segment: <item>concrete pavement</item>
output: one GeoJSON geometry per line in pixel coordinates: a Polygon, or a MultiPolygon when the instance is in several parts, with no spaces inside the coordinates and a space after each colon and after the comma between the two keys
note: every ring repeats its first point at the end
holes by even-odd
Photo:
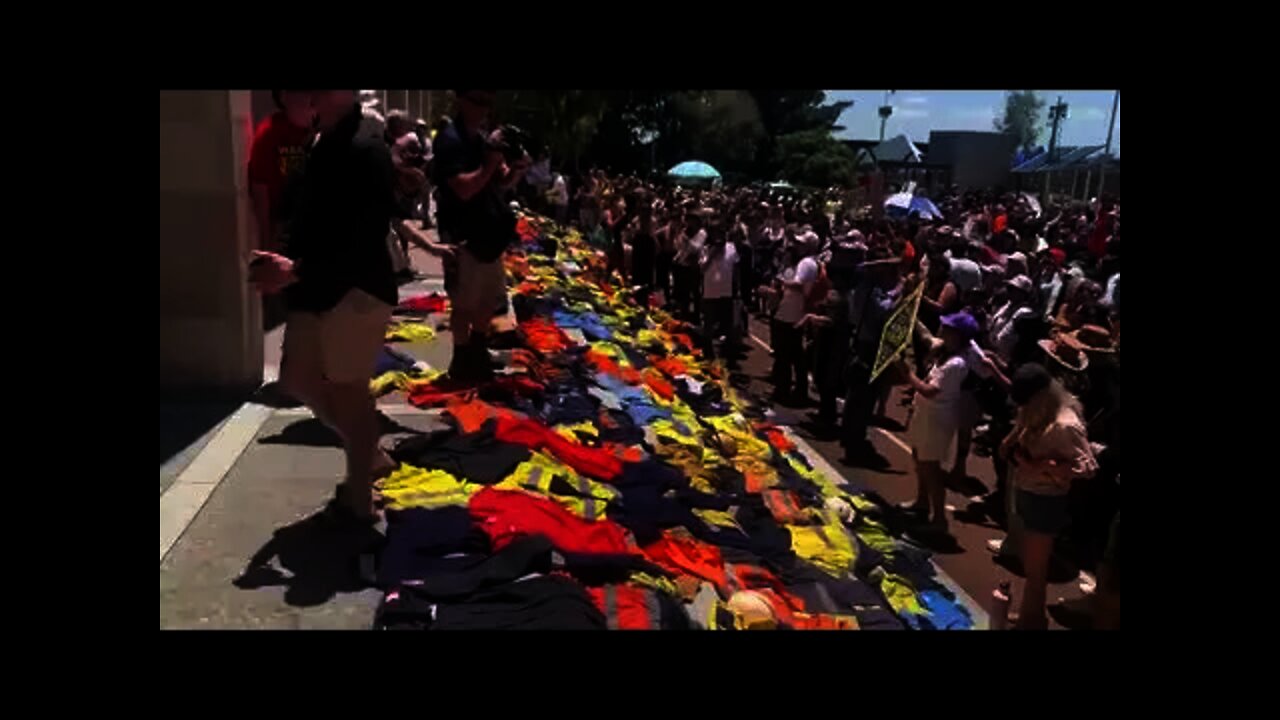
{"type": "MultiPolygon", "coordinates": [[[[321,512],[343,476],[343,455],[337,438],[304,408],[268,407],[252,402],[241,405],[236,398],[161,404],[161,495],[160,628],[181,629],[369,629],[380,593],[356,581],[361,556],[379,539],[375,531],[335,528],[321,512]]],[[[408,406],[398,394],[380,399],[385,434],[429,430],[438,425],[437,415],[408,406]]],[[[442,289],[442,268],[436,259],[414,250],[414,266],[427,277],[401,287],[401,297],[442,289]]],[[[451,343],[447,329],[431,342],[399,344],[401,348],[437,368],[449,365],[451,343]]],[[[267,333],[264,374],[269,382],[278,376],[282,327],[267,333]]],[[[427,320],[435,327],[444,319],[434,315],[427,320]]]]}

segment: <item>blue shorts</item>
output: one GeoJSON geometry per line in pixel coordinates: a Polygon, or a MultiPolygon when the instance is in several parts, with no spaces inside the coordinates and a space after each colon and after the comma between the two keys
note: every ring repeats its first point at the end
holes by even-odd
{"type": "Polygon", "coordinates": [[[1070,522],[1068,496],[1043,495],[1017,489],[1015,499],[1017,515],[1026,529],[1043,534],[1056,535],[1067,527],[1070,522]]]}

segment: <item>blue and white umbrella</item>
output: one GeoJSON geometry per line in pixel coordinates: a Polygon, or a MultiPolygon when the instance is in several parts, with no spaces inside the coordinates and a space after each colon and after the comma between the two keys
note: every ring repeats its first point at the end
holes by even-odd
{"type": "Polygon", "coordinates": [[[720,172],[708,164],[700,161],[686,161],[675,166],[668,171],[667,176],[675,179],[714,180],[721,178],[720,172]]]}
{"type": "Polygon", "coordinates": [[[905,192],[893,195],[885,200],[886,212],[892,217],[909,216],[913,214],[917,214],[924,219],[942,218],[942,213],[930,199],[920,196],[916,196],[911,193],[905,192]]]}

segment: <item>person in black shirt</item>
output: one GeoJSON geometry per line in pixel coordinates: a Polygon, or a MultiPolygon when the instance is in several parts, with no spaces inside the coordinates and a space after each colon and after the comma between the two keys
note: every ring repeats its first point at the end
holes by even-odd
{"type": "Polygon", "coordinates": [[[655,270],[657,255],[657,245],[651,204],[646,196],[638,202],[637,213],[630,236],[630,240],[632,248],[630,277],[633,284],[639,288],[635,298],[642,306],[648,307],[649,297],[655,285],[655,270]]]}
{"type": "Polygon", "coordinates": [[[369,385],[391,312],[399,299],[387,242],[387,231],[397,213],[390,151],[379,137],[367,137],[359,132],[363,115],[354,90],[316,91],[313,100],[321,133],[302,170],[299,200],[288,256],[255,250],[249,278],[267,295],[284,290],[287,313],[281,381],[285,391],[302,401],[343,439],[347,458],[347,479],[341,490],[342,506],[363,521],[376,519],[371,481],[395,465],[377,446],[378,426],[369,385]]]}
{"type": "Polygon", "coordinates": [[[491,373],[485,340],[494,312],[495,298],[503,295],[505,280],[502,255],[515,237],[515,219],[501,195],[516,185],[530,165],[527,154],[509,168],[499,148],[503,142],[500,129],[486,135],[486,127],[495,92],[491,90],[457,90],[458,114],[453,123],[441,131],[434,142],[434,181],[438,188],[437,222],[442,243],[455,246],[455,281],[448,288],[452,307],[450,324],[454,345],[448,376],[460,379],[481,379],[491,373]]]}

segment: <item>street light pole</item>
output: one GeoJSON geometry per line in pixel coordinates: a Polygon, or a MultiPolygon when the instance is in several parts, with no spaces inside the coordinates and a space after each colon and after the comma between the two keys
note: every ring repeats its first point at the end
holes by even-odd
{"type": "Polygon", "coordinates": [[[1115,120],[1118,108],[1121,91],[1117,90],[1114,97],[1107,138],[1103,156],[1100,161],[1100,176],[1098,192],[1098,197],[1101,198],[1106,176],[1106,164],[1109,158],[1114,129],[1115,120]]]}
{"type": "Polygon", "coordinates": [[[893,108],[889,104],[889,96],[897,92],[893,90],[886,91],[884,103],[879,109],[879,116],[881,119],[879,138],[880,142],[884,141],[887,120],[893,114],[893,108]]]}
{"type": "Polygon", "coordinates": [[[1112,110],[1110,118],[1109,128],[1104,153],[1109,156],[1113,135],[1116,117],[1120,99],[1120,91],[1117,90],[1114,97],[1112,110]]]}

